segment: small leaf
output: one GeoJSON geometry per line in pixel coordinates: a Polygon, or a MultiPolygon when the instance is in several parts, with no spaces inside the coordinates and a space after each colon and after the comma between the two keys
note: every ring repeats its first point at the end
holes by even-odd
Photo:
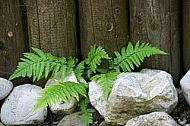
{"type": "Polygon", "coordinates": [[[114,80],[116,79],[118,74],[120,73],[118,72],[109,72],[105,74],[98,74],[92,77],[91,80],[95,81],[102,87],[103,95],[104,93],[104,98],[107,99],[112,88],[114,80]]]}
{"type": "Polygon", "coordinates": [[[43,51],[37,48],[32,47],[32,51],[33,49],[43,60],[47,58],[46,57],[43,51]]]}

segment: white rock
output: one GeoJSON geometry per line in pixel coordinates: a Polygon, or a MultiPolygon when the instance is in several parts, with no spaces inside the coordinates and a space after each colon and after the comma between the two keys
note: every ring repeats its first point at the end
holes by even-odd
{"type": "Polygon", "coordinates": [[[172,117],[165,112],[152,112],[152,113],[144,115],[141,115],[137,117],[130,119],[125,126],[178,126],[178,125],[172,117]]]}
{"type": "Polygon", "coordinates": [[[187,119],[185,118],[182,119],[182,121],[179,117],[178,122],[180,125],[183,125],[187,123],[187,119]]]}
{"type": "Polygon", "coordinates": [[[8,97],[5,100],[1,108],[1,121],[6,125],[34,125],[42,123],[45,119],[47,115],[47,108],[42,108],[36,111],[33,111],[34,106],[36,102],[38,95],[41,89],[41,87],[29,84],[26,84],[22,85],[15,87],[8,97]]]}
{"type": "Polygon", "coordinates": [[[10,92],[11,91],[13,87],[13,83],[10,81],[6,79],[0,77],[0,100],[4,99],[10,92]]]}
{"type": "Polygon", "coordinates": [[[105,119],[106,122],[109,123],[121,125],[125,125],[127,120],[131,119],[132,118],[145,113],[149,113],[155,111],[164,111],[169,113],[174,109],[177,104],[178,100],[177,92],[173,84],[172,78],[170,74],[166,73],[165,71],[157,70],[151,70],[145,69],[140,72],[125,73],[121,73],[117,78],[114,83],[113,87],[107,100],[104,99],[102,91],[100,86],[96,83],[94,81],[90,82],[89,87],[89,96],[91,104],[94,106],[105,119]]]}
{"type": "Polygon", "coordinates": [[[190,105],[190,70],[189,70],[180,81],[180,85],[182,93],[184,96],[188,104],[190,105]]]}
{"type": "Polygon", "coordinates": [[[184,124],[186,125],[182,125],[185,126],[190,126],[190,124],[184,124]]]}
{"type": "MultiPolygon", "coordinates": [[[[49,107],[52,112],[52,113],[57,114],[71,114],[75,109],[77,105],[77,101],[74,97],[72,101],[73,102],[63,102],[60,98],[60,103],[51,105],[49,107]]],[[[56,83],[55,79],[56,80],[68,81],[77,82],[77,79],[73,71],[70,75],[65,75],[67,76],[63,79],[60,78],[60,73],[59,73],[54,77],[56,78],[50,79],[48,80],[45,86],[46,86],[56,83]]],[[[86,83],[86,82],[82,77],[80,81],[86,83]]]]}

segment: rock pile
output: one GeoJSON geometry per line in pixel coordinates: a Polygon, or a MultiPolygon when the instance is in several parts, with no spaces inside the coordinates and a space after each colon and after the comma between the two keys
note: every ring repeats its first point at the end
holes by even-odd
{"type": "MultiPolygon", "coordinates": [[[[178,94],[173,84],[172,77],[169,73],[159,70],[155,70],[145,69],[140,72],[124,73],[119,74],[117,78],[114,82],[113,87],[109,95],[108,99],[104,99],[102,90],[98,83],[91,81],[89,84],[89,92],[88,92],[91,104],[103,117],[105,120],[99,126],[119,125],[128,126],[159,126],[163,125],[172,126],[178,126],[177,122],[169,115],[175,108],[178,102],[178,94]]],[[[7,125],[37,125],[42,124],[45,120],[47,116],[47,108],[42,108],[37,111],[32,111],[34,107],[37,98],[41,89],[41,87],[29,84],[24,84],[19,86],[13,87],[13,84],[9,81],[3,78],[0,78],[0,100],[4,100],[0,110],[0,122],[1,120],[0,126],[7,125]]],[[[64,115],[55,125],[61,126],[62,125],[72,126],[77,124],[81,126],[86,126],[80,119],[77,112],[76,114],[75,112],[77,104],[78,104],[74,98],[72,103],[63,103],[49,106],[51,112],[57,115],[64,115]]],[[[189,72],[184,76],[180,82],[181,88],[184,95],[188,103],[190,104],[189,94],[190,88],[190,72],[189,72]]],[[[71,81],[76,82],[77,80],[73,72],[72,74],[65,76],[67,77],[61,80],[65,81],[71,81]]],[[[45,86],[55,83],[55,79],[61,79],[58,74],[54,79],[49,79],[45,86]]],[[[188,125],[182,122],[183,120],[179,124],[188,125]]],[[[85,80],[81,78],[81,81],[85,82],[85,80]]]]}

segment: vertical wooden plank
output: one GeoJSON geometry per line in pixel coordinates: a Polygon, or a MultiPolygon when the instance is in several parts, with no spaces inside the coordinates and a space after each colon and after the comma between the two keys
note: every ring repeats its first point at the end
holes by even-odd
{"type": "Polygon", "coordinates": [[[142,67],[146,67],[156,69],[162,69],[167,71],[171,73],[173,76],[175,84],[179,81],[180,69],[180,31],[180,1],[178,0],[162,0],[164,1],[158,0],[131,0],[129,1],[130,7],[130,31],[131,39],[134,43],[138,40],[140,40],[148,42],[157,47],[169,53],[170,54],[166,56],[160,55],[153,56],[150,58],[146,59],[142,66],[142,67]]]}
{"type": "MultiPolygon", "coordinates": [[[[27,34],[26,25],[24,24],[26,24],[23,20],[23,15],[19,1],[20,0],[1,0],[0,3],[0,59],[1,57],[0,64],[0,76],[5,78],[9,78],[9,77],[13,72],[15,70],[18,63],[19,59],[22,55],[22,53],[27,51],[27,46],[28,46],[26,38],[27,34]]],[[[23,83],[28,80],[22,79],[17,79],[13,80],[13,81],[15,85],[16,85],[20,83],[23,83]]]]}
{"type": "Polygon", "coordinates": [[[183,68],[184,66],[183,70],[184,68],[183,72],[186,73],[190,68],[190,56],[189,52],[190,48],[190,29],[189,31],[190,27],[190,1],[188,0],[183,0],[182,10],[183,14],[183,68]]]}
{"type": "Polygon", "coordinates": [[[72,56],[78,57],[79,53],[78,48],[77,38],[76,21],[76,5],[75,0],[26,0],[27,11],[28,21],[28,27],[29,37],[30,47],[36,47],[40,48],[44,51],[49,52],[57,56],[63,56],[67,57],[72,56]]]}
{"type": "Polygon", "coordinates": [[[113,55],[113,51],[119,49],[127,44],[127,42],[129,38],[128,17],[128,13],[127,9],[128,5],[128,2],[123,0],[114,0],[116,1],[110,0],[103,0],[105,1],[99,0],[82,0],[78,1],[79,12],[80,32],[81,50],[82,54],[82,58],[85,58],[89,49],[91,45],[95,45],[94,44],[103,46],[110,55],[113,55]]]}

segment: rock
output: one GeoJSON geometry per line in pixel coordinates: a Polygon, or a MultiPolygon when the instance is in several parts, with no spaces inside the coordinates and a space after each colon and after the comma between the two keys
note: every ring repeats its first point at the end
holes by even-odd
{"type": "Polygon", "coordinates": [[[1,122],[0,125],[0,126],[4,126],[1,122]]]}
{"type": "Polygon", "coordinates": [[[33,111],[34,106],[36,102],[38,95],[41,89],[41,87],[29,84],[25,84],[23,85],[22,85],[15,87],[8,97],[6,98],[4,103],[2,104],[1,111],[1,121],[6,125],[34,125],[43,123],[47,115],[47,108],[42,108],[36,111],[33,111]]]}
{"type": "Polygon", "coordinates": [[[180,84],[181,90],[188,104],[190,105],[190,69],[183,77],[180,81],[180,84]]]}
{"type": "Polygon", "coordinates": [[[110,126],[110,124],[108,124],[104,121],[102,121],[99,126],[110,126]]]}
{"type": "Polygon", "coordinates": [[[80,113],[74,113],[69,115],[68,115],[62,118],[60,122],[59,122],[57,126],[86,126],[82,121],[79,116],[78,114],[80,113]]]}
{"type": "MultiPolygon", "coordinates": [[[[77,101],[74,97],[72,101],[73,102],[65,102],[67,103],[63,102],[60,98],[60,103],[51,105],[49,107],[52,112],[52,113],[57,114],[71,114],[75,109],[77,105],[77,101]]],[[[77,79],[73,71],[70,75],[65,75],[67,76],[63,79],[60,78],[60,73],[59,73],[54,77],[56,78],[50,79],[48,80],[45,86],[47,86],[55,83],[56,81],[54,80],[59,80],[68,81],[77,82],[77,79]]],[[[86,82],[83,78],[82,79],[81,77],[81,82],[87,83],[86,82]]]]}
{"type": "Polygon", "coordinates": [[[0,100],[4,99],[10,92],[11,91],[13,87],[13,83],[10,81],[6,79],[0,77],[0,100]]]}
{"type": "Polygon", "coordinates": [[[169,113],[174,109],[178,102],[178,99],[177,92],[173,84],[172,78],[170,74],[166,73],[165,71],[157,70],[151,70],[145,69],[140,72],[124,73],[119,74],[117,78],[114,83],[113,87],[107,100],[104,99],[102,91],[100,85],[93,81],[90,82],[89,87],[89,96],[91,104],[94,106],[105,119],[106,122],[108,123],[120,125],[125,125],[127,120],[128,120],[139,115],[156,111],[164,111],[169,113]]]}
{"type": "Polygon", "coordinates": [[[1,126],[6,126],[1,123],[0,124],[0,125],[1,126]]]}
{"type": "Polygon", "coordinates": [[[144,115],[141,115],[137,117],[130,119],[125,126],[178,126],[178,125],[172,117],[165,112],[152,112],[152,113],[144,115]]]}
{"type": "Polygon", "coordinates": [[[61,100],[60,99],[60,104],[54,104],[49,106],[52,113],[57,114],[72,114],[70,113],[74,112],[75,109],[77,105],[77,101],[74,97],[72,101],[73,102],[64,102],[61,100]]]}

